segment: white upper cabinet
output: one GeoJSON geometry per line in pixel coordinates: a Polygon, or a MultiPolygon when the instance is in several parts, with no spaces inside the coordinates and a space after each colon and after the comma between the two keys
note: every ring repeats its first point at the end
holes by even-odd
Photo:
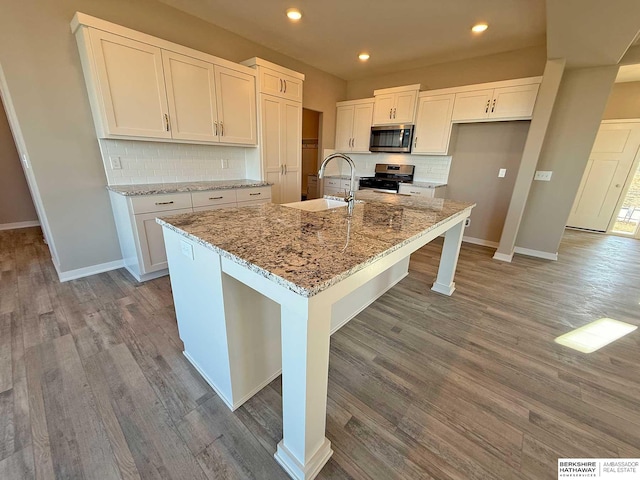
{"type": "Polygon", "coordinates": [[[255,80],[253,76],[224,67],[216,66],[215,73],[217,94],[219,137],[221,142],[235,144],[246,144],[255,145],[257,141],[255,104],[256,104],[255,80]]]}
{"type": "Polygon", "coordinates": [[[457,93],[452,117],[454,122],[465,122],[495,120],[514,120],[531,118],[538,91],[539,83],[472,91],[457,93]]]}
{"type": "Polygon", "coordinates": [[[270,94],[295,101],[302,102],[302,80],[278,71],[263,67],[260,71],[260,75],[261,89],[262,93],[270,94]]]}
{"type": "Polygon", "coordinates": [[[364,153],[369,153],[370,136],[374,106],[374,99],[367,99],[349,102],[341,102],[337,104],[336,136],[335,149],[341,152],[364,153]]]}
{"type": "Polygon", "coordinates": [[[374,90],[375,101],[373,117],[373,125],[384,125],[395,124],[414,123],[417,98],[420,84],[401,87],[397,87],[378,90],[374,90]]]}
{"type": "Polygon", "coordinates": [[[172,138],[186,140],[218,141],[217,115],[214,70],[213,64],[171,52],[162,51],[167,91],[172,138]]]}
{"type": "Polygon", "coordinates": [[[171,138],[168,123],[168,110],[163,71],[161,49],[153,46],[99,30],[91,30],[90,41],[95,60],[96,78],[96,86],[104,111],[104,128],[109,134],[128,136],[141,136],[155,138],[171,138]]]}
{"type": "Polygon", "coordinates": [[[450,137],[452,126],[452,116],[455,97],[455,94],[429,96],[421,94],[418,103],[418,110],[414,134],[414,142],[412,154],[448,155],[450,137]]]}
{"type": "Polygon", "coordinates": [[[75,32],[97,132],[99,138],[139,138],[147,140],[250,145],[257,145],[256,74],[252,69],[77,12],[72,22],[72,30],[75,32]]]}

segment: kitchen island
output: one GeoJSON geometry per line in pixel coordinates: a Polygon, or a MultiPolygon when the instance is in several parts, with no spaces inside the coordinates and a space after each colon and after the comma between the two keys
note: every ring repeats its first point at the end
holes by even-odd
{"type": "Polygon", "coordinates": [[[443,233],[445,237],[437,278],[431,290],[448,295],[455,291],[454,276],[465,223],[475,205],[447,200],[359,191],[353,215],[347,218],[346,206],[319,211],[310,211],[274,204],[179,215],[157,220],[163,228],[180,337],[184,343],[184,354],[231,409],[236,409],[281,373],[283,386],[283,439],[277,446],[276,459],[294,479],[313,479],[332,454],[325,432],[329,346],[330,335],[408,274],[410,254],[443,233]]]}

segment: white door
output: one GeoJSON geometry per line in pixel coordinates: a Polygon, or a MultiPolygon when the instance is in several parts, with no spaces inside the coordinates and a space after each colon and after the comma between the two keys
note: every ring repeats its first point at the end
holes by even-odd
{"type": "Polygon", "coordinates": [[[255,77],[244,73],[216,65],[215,69],[216,87],[220,141],[224,143],[251,145],[257,145],[255,102],[255,77]]]}
{"type": "Polygon", "coordinates": [[[498,88],[494,90],[493,98],[489,112],[489,118],[496,119],[506,119],[531,118],[539,87],[539,83],[530,85],[525,85],[510,87],[498,88]]]}
{"type": "Polygon", "coordinates": [[[300,103],[286,100],[282,100],[283,106],[282,111],[283,119],[281,123],[282,127],[281,134],[281,142],[283,155],[281,161],[284,167],[284,174],[282,182],[281,201],[285,203],[300,201],[301,197],[301,184],[302,128],[302,107],[300,103]]]}
{"type": "Polygon", "coordinates": [[[451,120],[452,116],[455,94],[443,95],[424,97],[419,98],[418,115],[416,121],[413,154],[446,154],[448,150],[452,124],[451,120]]]}
{"type": "Polygon", "coordinates": [[[352,136],[353,137],[351,152],[359,152],[368,153],[369,150],[374,104],[372,103],[354,105],[354,110],[352,136]]]}
{"type": "Polygon", "coordinates": [[[402,124],[407,123],[414,123],[415,111],[418,91],[414,90],[396,94],[396,99],[392,116],[394,123],[402,124]]]}
{"type": "Polygon", "coordinates": [[[167,211],[138,214],[134,216],[141,254],[142,258],[141,273],[145,274],[163,269],[168,268],[164,240],[161,226],[155,221],[156,217],[161,216],[175,215],[185,213],[192,213],[192,208],[167,211]]]}
{"type": "Polygon", "coordinates": [[[481,90],[461,93],[456,94],[452,118],[453,121],[469,121],[486,119],[489,114],[489,110],[493,96],[494,89],[481,90]]]}
{"type": "Polygon", "coordinates": [[[171,134],[173,139],[217,142],[218,137],[214,68],[213,64],[182,55],[167,51],[162,51],[170,119],[171,134]]]}
{"type": "Polygon", "coordinates": [[[395,100],[395,94],[387,94],[385,95],[379,95],[375,97],[373,124],[376,125],[394,124],[393,115],[393,111],[395,100]]]}
{"type": "Polygon", "coordinates": [[[336,120],[336,128],[335,149],[340,152],[347,152],[351,151],[351,143],[353,138],[352,134],[354,115],[354,105],[349,105],[347,106],[341,106],[337,107],[336,120]]]}
{"type": "Polygon", "coordinates": [[[272,203],[283,203],[281,199],[281,179],[284,171],[281,161],[283,147],[281,143],[281,134],[283,115],[281,112],[284,104],[282,99],[273,96],[261,94],[262,134],[262,153],[264,165],[264,180],[273,184],[272,193],[272,203]]]}
{"type": "Polygon", "coordinates": [[[609,224],[613,217],[625,183],[640,145],[640,123],[603,123],[599,130],[568,221],[567,226],[598,231],[607,231],[609,224]]]}
{"type": "Polygon", "coordinates": [[[163,71],[161,50],[156,47],[102,31],[91,29],[90,34],[96,65],[99,88],[106,115],[106,129],[110,135],[138,136],[156,138],[171,138],[168,123],[168,109],[163,71]]]}

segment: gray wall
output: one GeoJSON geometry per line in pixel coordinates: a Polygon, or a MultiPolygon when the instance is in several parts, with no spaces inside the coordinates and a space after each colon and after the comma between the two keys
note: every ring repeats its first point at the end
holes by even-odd
{"type": "Polygon", "coordinates": [[[452,152],[452,158],[446,197],[464,201],[476,202],[477,206],[472,211],[470,226],[465,229],[465,236],[472,237],[495,243],[499,242],[514,186],[530,124],[528,121],[517,121],[469,124],[456,125],[457,133],[452,152]],[[499,168],[507,168],[507,175],[503,178],[498,177],[499,168]]]}
{"type": "Polygon", "coordinates": [[[236,62],[258,56],[301,72],[307,76],[304,87],[304,107],[324,112],[322,130],[323,149],[333,147],[335,123],[335,102],[346,96],[346,82],[158,2],[149,0],[21,0],[3,2],[0,18],[0,64],[4,70],[15,109],[25,140],[59,258],[59,269],[63,272],[117,260],[121,257],[109,202],[104,186],[106,182],[94,129],[75,39],[70,32],[69,23],[75,12],[79,11],[236,62]]]}
{"type": "Polygon", "coordinates": [[[546,59],[546,46],[538,46],[514,51],[428,66],[421,68],[400,71],[395,73],[349,81],[347,87],[347,100],[371,97],[375,89],[400,86],[417,83],[421,84],[421,90],[428,90],[489,82],[543,75],[546,59]]]}
{"type": "Polygon", "coordinates": [[[37,221],[37,216],[25,178],[20,161],[10,129],[3,104],[0,99],[0,227],[4,224],[37,221]]]}
{"type": "Polygon", "coordinates": [[[550,122],[542,153],[538,161],[537,170],[550,170],[554,172],[550,182],[534,181],[528,199],[522,222],[516,242],[517,246],[551,254],[557,253],[565,226],[593,145],[614,80],[618,70],[617,66],[565,70],[550,122]]]}
{"type": "Polygon", "coordinates": [[[603,119],[640,119],[640,82],[615,83],[604,112],[603,119]]]}

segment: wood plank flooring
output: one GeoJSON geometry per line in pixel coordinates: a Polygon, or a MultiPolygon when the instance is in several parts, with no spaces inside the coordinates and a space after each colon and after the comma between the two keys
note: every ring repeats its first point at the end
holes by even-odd
{"type": "MultiPolygon", "coordinates": [[[[454,294],[450,299],[428,291],[436,271],[441,245],[436,242],[416,252],[411,261],[410,275],[331,338],[327,432],[335,453],[318,479],[420,479],[455,480],[556,479],[557,457],[640,457],[640,332],[633,333],[593,354],[580,354],[552,342],[556,336],[604,316],[640,325],[640,242],[630,239],[567,231],[557,263],[519,256],[510,264],[493,261],[491,249],[465,244],[462,249],[454,294]]],[[[182,357],[168,277],[138,285],[123,269],[60,284],[38,228],[0,232],[0,479],[288,479],[272,457],[282,433],[281,383],[278,378],[233,414],[182,357]]]]}

